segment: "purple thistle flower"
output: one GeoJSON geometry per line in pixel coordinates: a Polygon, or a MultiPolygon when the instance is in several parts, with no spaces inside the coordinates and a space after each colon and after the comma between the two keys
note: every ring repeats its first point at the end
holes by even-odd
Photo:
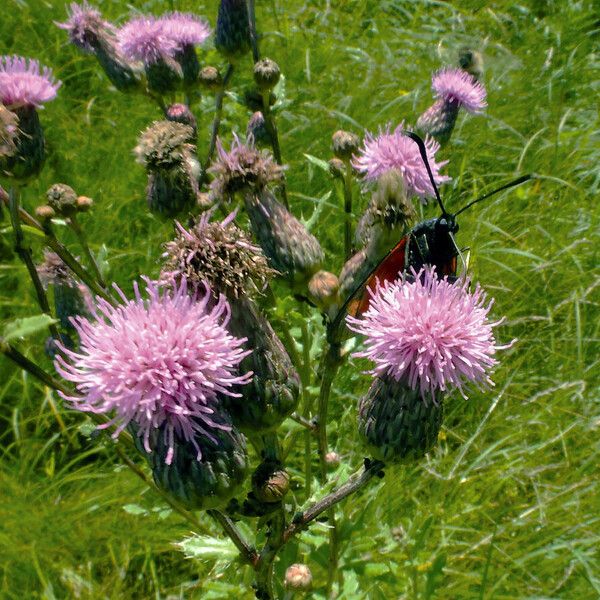
{"type": "MultiPolygon", "coordinates": [[[[404,134],[404,121],[391,133],[389,125],[375,137],[368,132],[358,156],[353,157],[352,166],[363,174],[367,181],[375,181],[384,173],[394,169],[400,172],[404,180],[408,196],[417,196],[425,202],[427,197],[434,197],[434,192],[417,145],[413,140],[404,134]]],[[[439,174],[440,169],[449,161],[435,162],[435,155],[439,148],[439,143],[426,136],[425,143],[429,162],[435,182],[439,185],[450,180],[450,177],[439,174]]]]}
{"type": "Polygon", "coordinates": [[[486,90],[484,86],[476,80],[472,75],[461,69],[455,68],[445,68],[435,73],[432,79],[432,87],[434,94],[437,98],[454,102],[465,108],[468,112],[475,113],[480,113],[486,106],[486,90]]]}
{"type": "Polygon", "coordinates": [[[348,316],[347,321],[351,330],[366,336],[366,349],[353,356],[370,358],[376,363],[370,373],[377,376],[388,375],[398,381],[403,381],[414,390],[419,389],[423,400],[430,393],[433,399],[436,390],[444,391],[451,387],[457,387],[464,396],[463,386],[470,381],[480,386],[493,385],[487,373],[498,362],[494,357],[496,350],[504,348],[495,344],[493,328],[503,321],[489,322],[488,317],[493,301],[486,302],[486,295],[478,284],[472,294],[468,289],[470,282],[466,278],[453,283],[437,277],[433,266],[392,283],[387,282],[373,293],[370,306],[361,319],[348,316]]]}
{"type": "Polygon", "coordinates": [[[51,69],[47,67],[41,67],[37,60],[15,56],[0,56],[0,102],[10,109],[25,107],[41,108],[43,104],[54,99],[62,83],[55,80],[51,69]]]}
{"type": "Polygon", "coordinates": [[[158,21],[162,26],[164,34],[178,45],[178,50],[182,50],[186,46],[203,44],[210,36],[212,32],[208,23],[204,21],[199,17],[191,13],[184,13],[175,11],[167,13],[161,16],[158,21]]]}
{"type": "Polygon", "coordinates": [[[147,299],[143,299],[136,282],[134,300],[129,300],[116,288],[124,303],[116,307],[99,298],[91,320],[80,316],[71,320],[80,338],[80,351],[61,348],[68,360],[59,355],[55,362],[56,369],[67,380],[75,383],[80,396],[63,396],[78,410],[97,414],[116,413],[103,428],[116,424],[115,438],[130,422],[134,422],[147,452],[152,452],[149,441],[152,430],[163,427],[165,444],[169,447],[165,463],[171,464],[176,439],[194,445],[200,461],[201,455],[195,436],[204,436],[216,443],[211,431],[216,429],[229,430],[218,417],[220,406],[217,394],[236,396],[230,389],[233,385],[250,383],[252,372],[239,377],[237,370],[240,361],[250,353],[241,347],[246,340],[234,337],[226,329],[230,313],[229,305],[223,296],[215,303],[207,285],[202,298],[189,294],[186,280],[172,291],[162,290],[154,283],[146,279],[147,299]]]}
{"type": "Polygon", "coordinates": [[[94,54],[98,36],[103,32],[114,32],[113,26],[102,18],[100,11],[93,7],[85,0],[81,5],[74,2],[71,2],[67,21],[63,23],[55,22],[58,27],[67,31],[71,42],[83,50],[94,54]]]}
{"type": "Polygon", "coordinates": [[[173,57],[178,49],[178,42],[170,37],[165,30],[164,23],[152,16],[141,16],[133,18],[118,30],[117,35],[121,52],[129,60],[142,62],[146,65],[154,64],[169,57],[173,57]]]}

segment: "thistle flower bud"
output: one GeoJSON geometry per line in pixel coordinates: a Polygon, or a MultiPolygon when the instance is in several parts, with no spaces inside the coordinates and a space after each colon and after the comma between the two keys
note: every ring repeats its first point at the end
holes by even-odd
{"type": "Polygon", "coordinates": [[[303,591],[307,591],[311,589],[312,583],[312,574],[308,566],[304,564],[296,563],[286,569],[284,584],[287,590],[303,591]]]}
{"type": "Polygon", "coordinates": [[[80,212],[86,212],[90,210],[94,203],[93,199],[85,196],[79,196],[77,199],[77,210],[80,212]]]}
{"type": "Polygon", "coordinates": [[[334,154],[337,158],[348,162],[358,151],[360,143],[358,136],[353,133],[342,130],[337,130],[332,137],[332,146],[334,154]]]}
{"type": "Polygon", "coordinates": [[[475,80],[480,81],[482,80],[484,72],[484,63],[482,54],[465,46],[460,48],[458,54],[458,63],[459,67],[471,75],[475,80]]]}
{"type": "Polygon", "coordinates": [[[270,146],[271,144],[271,137],[267,129],[265,120],[262,111],[255,111],[252,115],[247,125],[246,134],[246,141],[247,145],[259,147],[270,146]]]}
{"type": "Polygon", "coordinates": [[[329,272],[321,270],[314,274],[308,284],[309,298],[321,311],[326,313],[330,307],[338,304],[339,300],[339,280],[337,276],[329,272]]]}
{"type": "Polygon", "coordinates": [[[251,40],[249,24],[249,18],[246,0],[221,0],[218,12],[215,36],[215,45],[218,51],[229,60],[234,60],[246,54],[251,49],[251,40]]]}
{"type": "Polygon", "coordinates": [[[257,468],[252,477],[252,490],[257,500],[266,503],[273,503],[280,502],[285,496],[289,490],[290,482],[290,477],[279,461],[271,460],[264,460],[257,468]]]}
{"type": "Polygon", "coordinates": [[[273,89],[277,84],[281,76],[281,72],[277,63],[268,58],[264,58],[255,63],[253,72],[255,81],[260,91],[268,91],[273,89]]]}
{"type": "Polygon", "coordinates": [[[42,205],[35,208],[35,213],[41,222],[49,221],[57,215],[53,208],[47,205],[42,205]]]}
{"type": "Polygon", "coordinates": [[[358,426],[360,434],[374,458],[390,463],[416,460],[424,456],[436,443],[443,416],[442,402],[435,403],[430,395],[424,399],[419,390],[410,388],[403,382],[399,382],[387,374],[374,380],[368,392],[359,402],[358,426]]]}
{"type": "Polygon", "coordinates": [[[272,267],[281,273],[293,287],[306,285],[308,281],[320,268],[324,259],[324,254],[318,241],[298,219],[278,201],[270,190],[266,187],[258,194],[245,194],[245,201],[246,209],[250,219],[252,232],[260,244],[272,267]]]}
{"type": "Polygon", "coordinates": [[[337,469],[341,462],[341,459],[338,453],[334,451],[326,452],[325,458],[324,456],[326,466],[330,469],[333,470],[337,469]]]}
{"type": "Polygon", "coordinates": [[[344,162],[338,158],[333,158],[328,161],[330,174],[335,178],[341,179],[345,176],[346,170],[344,162]]]}
{"type": "Polygon", "coordinates": [[[191,127],[193,132],[191,139],[195,140],[197,136],[197,121],[193,113],[187,105],[179,103],[175,103],[168,107],[165,112],[165,116],[168,121],[180,123],[191,127]]]}
{"type": "Polygon", "coordinates": [[[0,158],[11,156],[15,153],[17,148],[16,143],[18,135],[18,119],[17,115],[0,104],[0,158]]]}
{"type": "Polygon", "coordinates": [[[13,132],[17,135],[13,138],[14,150],[0,162],[1,170],[18,179],[25,179],[35,176],[41,171],[45,161],[46,153],[46,145],[43,131],[36,108],[29,106],[14,108],[14,113],[18,120],[18,129],[13,132]]]}
{"type": "Polygon", "coordinates": [[[200,84],[206,89],[213,92],[219,91],[223,85],[223,80],[221,75],[218,69],[212,66],[206,66],[200,70],[199,78],[200,84]]]}
{"type": "Polygon", "coordinates": [[[68,217],[77,211],[78,203],[78,197],[75,191],[69,185],[58,183],[51,186],[46,193],[48,204],[58,215],[68,217]]]}

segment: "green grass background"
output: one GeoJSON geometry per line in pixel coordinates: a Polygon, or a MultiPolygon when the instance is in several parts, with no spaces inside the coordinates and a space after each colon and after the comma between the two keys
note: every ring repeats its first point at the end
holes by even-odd
{"type": "MultiPolygon", "coordinates": [[[[598,459],[599,442],[599,257],[600,121],[599,4],[591,1],[456,2],[264,0],[256,7],[263,54],[277,59],[287,79],[288,107],[278,118],[295,214],[309,218],[320,196],[334,189],[313,228],[326,250],[328,268],[337,272],[341,264],[342,206],[333,182],[302,155],[330,158],[330,134],[340,127],[359,132],[406,119],[411,123],[431,103],[430,72],[455,61],[458,47],[467,44],[484,51],[489,108],[483,117],[461,117],[450,144],[441,154],[453,179],[442,192],[454,209],[483,190],[524,172],[536,172],[540,179],[462,215],[459,244],[471,247],[471,272],[496,299],[495,316],[508,316],[499,338],[520,341],[502,356],[492,391],[448,398],[443,434],[436,449],[419,464],[389,469],[384,480],[342,504],[342,598],[590,599],[600,597],[598,459]]],[[[0,357],[0,598],[251,598],[252,573],[231,559],[227,543],[205,541],[205,559],[187,559],[174,544],[190,534],[189,527],[119,464],[111,449],[79,433],[82,416],[64,409],[56,397],[0,357]]],[[[50,152],[42,178],[26,187],[23,203],[33,209],[53,182],[65,182],[97,202],[83,223],[96,252],[105,245],[110,277],[128,290],[139,274],[157,275],[162,243],[170,238],[171,226],[150,216],[144,205],[145,174],[132,155],[138,133],[159,114],[149,100],[112,91],[93,58],[80,54],[52,22],[66,17],[63,1],[4,0],[0,25],[0,52],[34,57],[51,66],[64,85],[42,114],[50,152]]],[[[356,433],[356,401],[368,384],[358,365],[344,368],[336,381],[332,403],[332,443],[350,469],[360,465],[363,456],[356,433]]],[[[11,241],[6,219],[1,226],[0,321],[38,313],[25,270],[9,251],[11,241]]],[[[319,524],[286,549],[277,565],[277,580],[292,561],[307,561],[315,575],[315,597],[322,597],[326,560],[326,529],[319,524]]],[[[105,1],[99,6],[110,19],[123,20],[131,7],[158,13],[167,8],[196,11],[215,23],[217,2],[105,1]]],[[[248,111],[228,100],[224,130],[244,131],[248,111]]],[[[198,106],[201,152],[205,152],[213,106],[208,97],[198,106]]],[[[41,338],[24,341],[19,348],[50,368],[40,349],[41,338]]],[[[249,57],[233,80],[237,91],[250,83],[249,57]]],[[[302,485],[301,459],[291,464],[293,478],[302,485]]],[[[206,63],[222,64],[213,49],[204,53],[206,63]]],[[[322,327],[316,314],[310,324],[317,339],[322,327]]],[[[367,200],[356,195],[357,214],[367,200]]]]}

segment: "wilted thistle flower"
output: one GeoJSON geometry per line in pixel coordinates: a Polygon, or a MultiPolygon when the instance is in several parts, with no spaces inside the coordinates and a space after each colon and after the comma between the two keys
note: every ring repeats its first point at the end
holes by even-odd
{"type": "Polygon", "coordinates": [[[217,22],[215,34],[215,45],[218,51],[231,61],[244,55],[250,50],[251,42],[249,22],[249,18],[246,0],[221,0],[218,11],[217,22]]]}
{"type": "Polygon", "coordinates": [[[460,69],[447,68],[439,71],[432,77],[432,88],[437,99],[435,103],[420,116],[417,122],[417,128],[422,132],[430,135],[441,143],[448,141],[454,128],[460,107],[464,107],[468,112],[475,114],[481,112],[486,105],[486,91],[484,86],[468,73],[460,69]]]}
{"type": "Polygon", "coordinates": [[[473,292],[469,291],[469,279],[463,279],[451,284],[446,277],[439,280],[432,266],[392,283],[387,282],[373,293],[369,308],[360,319],[347,316],[347,322],[352,330],[365,336],[365,350],[355,356],[370,358],[376,364],[370,373],[377,376],[385,374],[419,392],[424,399],[429,395],[435,400],[435,392],[457,387],[464,396],[464,384],[493,385],[488,373],[497,362],[494,356],[497,350],[503,348],[495,344],[493,328],[502,322],[489,322],[488,317],[493,301],[486,303],[486,295],[478,284],[473,292]]]}
{"type": "Polygon", "coordinates": [[[237,213],[232,213],[221,222],[211,222],[212,212],[207,212],[199,217],[189,230],[177,223],[176,238],[165,245],[164,262],[160,277],[161,283],[172,286],[177,284],[183,279],[187,279],[189,283],[199,284],[205,281],[230,299],[238,298],[250,292],[263,290],[274,272],[270,267],[261,249],[253,243],[248,234],[233,223],[237,213]]]}
{"type": "Polygon", "coordinates": [[[245,193],[245,202],[246,210],[250,218],[252,232],[262,248],[272,267],[284,276],[293,287],[303,288],[311,277],[319,270],[324,260],[324,253],[318,241],[298,219],[275,198],[274,194],[265,186],[261,193],[255,194],[245,193]]]}
{"type": "Polygon", "coordinates": [[[110,422],[100,428],[116,425],[115,438],[132,422],[146,452],[152,452],[151,433],[161,427],[162,441],[167,449],[164,463],[171,464],[177,442],[189,443],[195,448],[197,461],[202,458],[201,448],[196,438],[202,436],[215,442],[214,430],[229,431],[231,427],[218,417],[220,409],[218,394],[232,395],[232,385],[244,385],[250,381],[251,374],[239,376],[237,370],[240,361],[249,353],[243,349],[244,339],[235,338],[226,330],[230,309],[223,295],[209,309],[208,304],[213,298],[208,287],[203,297],[189,294],[186,281],[172,291],[161,291],[155,284],[146,279],[147,299],[143,298],[135,282],[135,298],[129,301],[117,287],[123,303],[115,307],[99,297],[92,319],[77,317],[72,321],[80,339],[79,352],[62,349],[66,357],[58,356],[55,363],[57,371],[66,379],[75,384],[78,395],[64,397],[75,409],[96,414],[115,413],[110,422]]]}
{"type": "Polygon", "coordinates": [[[44,260],[36,269],[41,282],[46,289],[51,288],[54,296],[55,313],[62,327],[68,330],[75,329],[70,317],[88,314],[91,305],[89,290],[75,279],[71,272],[62,260],[56,253],[46,250],[44,254],[44,260]]]}
{"type": "Polygon", "coordinates": [[[130,61],[143,63],[149,89],[161,94],[175,90],[181,81],[183,76],[181,65],[174,59],[179,47],[178,42],[169,36],[162,22],[154,17],[140,16],[133,18],[119,29],[117,33],[120,51],[125,58],[130,61]]]}
{"type": "MultiPolygon", "coordinates": [[[[434,197],[434,192],[416,142],[404,134],[404,121],[392,132],[388,126],[375,137],[371,133],[367,134],[358,155],[353,159],[352,164],[364,177],[368,181],[375,181],[385,172],[394,169],[400,172],[404,180],[408,197],[416,196],[425,202],[428,197],[434,197]]],[[[429,138],[424,138],[428,159],[435,182],[438,186],[450,180],[448,176],[441,175],[439,171],[448,161],[436,162],[435,155],[439,148],[439,143],[429,138]]]]}
{"type": "Polygon", "coordinates": [[[217,157],[208,170],[216,178],[210,183],[211,196],[215,199],[230,200],[235,193],[241,191],[249,189],[259,191],[269,183],[282,181],[283,175],[283,167],[277,164],[269,153],[258,150],[252,146],[242,143],[235,133],[229,153],[224,149],[220,140],[217,140],[217,157]]]}
{"type": "Polygon", "coordinates": [[[16,144],[18,135],[18,119],[17,115],[0,104],[0,158],[10,156],[14,154],[17,148],[16,144]]]}
{"type": "Polygon", "coordinates": [[[200,66],[194,46],[203,44],[211,35],[211,29],[208,23],[191,13],[174,12],[164,13],[158,20],[162,25],[165,35],[170,39],[176,42],[177,46],[175,50],[174,58],[181,65],[184,82],[191,85],[197,81],[200,70],[200,66]]]}
{"type": "Polygon", "coordinates": [[[86,53],[95,55],[98,61],[111,81],[117,89],[124,91],[138,85],[132,68],[120,53],[116,38],[116,29],[112,24],[104,20],[100,12],[86,1],[81,4],[71,3],[67,22],[61,23],[55,23],[58,27],[67,31],[71,42],[86,53]]]}
{"type": "Polygon", "coordinates": [[[49,67],[40,67],[38,61],[17,56],[2,56],[0,60],[0,103],[15,114],[19,122],[14,153],[3,160],[2,167],[7,173],[17,178],[25,178],[36,174],[41,170],[45,157],[45,144],[43,132],[36,109],[55,98],[61,82],[55,80],[49,67]]]}
{"type": "Polygon", "coordinates": [[[134,151],[139,162],[145,166],[148,173],[147,199],[150,210],[162,216],[172,217],[195,206],[198,191],[198,179],[200,168],[195,152],[195,147],[192,143],[194,134],[192,127],[177,122],[167,121],[156,121],[142,133],[134,151]]]}

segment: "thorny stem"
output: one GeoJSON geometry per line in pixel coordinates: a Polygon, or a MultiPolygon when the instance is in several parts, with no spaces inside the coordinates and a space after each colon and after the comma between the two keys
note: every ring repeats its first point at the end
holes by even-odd
{"type": "MultiPolygon", "coordinates": [[[[48,299],[43,286],[41,282],[32,258],[31,249],[24,245],[24,236],[21,227],[19,215],[18,199],[14,190],[11,190],[9,197],[9,206],[11,221],[15,238],[15,250],[26,267],[34,286],[39,306],[44,313],[52,317],[52,313],[49,304],[48,299]]],[[[56,340],[60,340],[60,335],[57,327],[55,323],[51,323],[48,327],[52,336],[56,340]]]]}
{"type": "Polygon", "coordinates": [[[351,168],[348,160],[346,163],[346,168],[344,176],[344,200],[345,222],[344,238],[345,246],[345,260],[347,261],[350,257],[352,253],[352,181],[351,168]]]}
{"type": "Polygon", "coordinates": [[[229,536],[240,552],[244,560],[254,567],[256,566],[259,557],[256,551],[243,537],[231,519],[220,511],[212,509],[206,512],[221,526],[225,533],[229,536]]]}
{"type": "Polygon", "coordinates": [[[255,1],[256,0],[248,0],[248,9],[250,32],[252,46],[252,50],[254,63],[258,62],[260,58],[260,55],[258,43],[258,38],[256,28],[255,1]]]}
{"type": "Polygon", "coordinates": [[[312,477],[312,435],[315,431],[315,427],[310,422],[312,406],[312,398],[309,389],[311,382],[311,364],[310,351],[312,342],[309,329],[307,325],[308,315],[305,303],[301,303],[300,310],[302,314],[301,329],[303,362],[302,362],[303,406],[303,412],[302,419],[308,424],[307,431],[304,432],[304,459],[305,481],[305,494],[307,499],[311,497],[312,477]]]}
{"type": "Polygon", "coordinates": [[[318,426],[310,420],[305,417],[306,416],[301,415],[297,412],[293,412],[290,416],[291,419],[306,429],[310,433],[316,435],[318,428],[318,426]]]}
{"type": "Polygon", "coordinates": [[[214,156],[217,138],[218,137],[223,110],[223,102],[227,86],[234,70],[234,65],[229,63],[223,81],[222,88],[217,92],[215,100],[215,116],[214,116],[211,136],[208,154],[202,170],[200,181],[201,184],[206,181],[207,170],[214,156]]]}
{"type": "Polygon", "coordinates": [[[69,220],[71,228],[75,233],[85,254],[97,280],[102,289],[107,287],[95,258],[91,251],[84,232],[79,223],[74,213],[69,220]]]}

